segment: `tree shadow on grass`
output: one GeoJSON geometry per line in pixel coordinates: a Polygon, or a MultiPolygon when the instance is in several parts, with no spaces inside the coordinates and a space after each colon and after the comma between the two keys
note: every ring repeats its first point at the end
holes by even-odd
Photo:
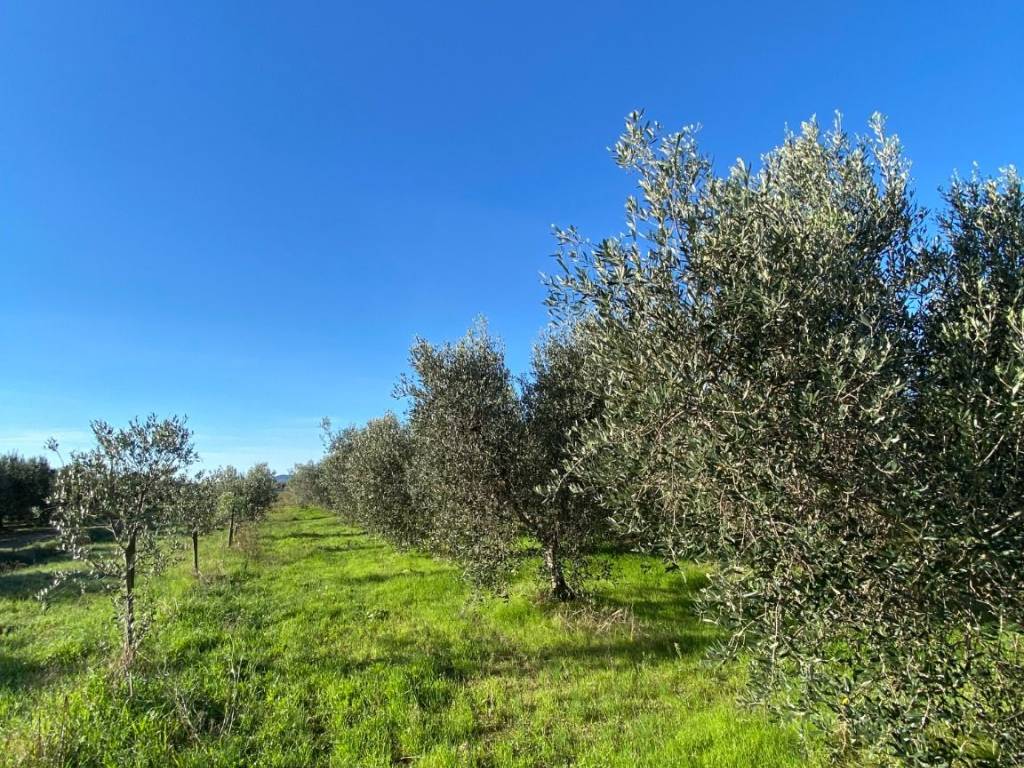
{"type": "Polygon", "coordinates": [[[291,539],[317,539],[321,540],[331,538],[356,537],[366,536],[361,533],[341,533],[333,532],[327,533],[303,531],[274,535],[264,534],[260,537],[267,541],[283,541],[291,539]]]}
{"type": "Polygon", "coordinates": [[[17,568],[41,564],[60,559],[67,559],[67,553],[60,549],[52,542],[10,550],[0,550],[0,574],[17,568]]]}
{"type": "MultiPolygon", "coordinates": [[[[15,571],[0,575],[0,597],[17,600],[26,600],[33,599],[43,590],[51,586],[54,582],[55,572],[47,571],[15,571]]],[[[47,596],[49,602],[65,602],[77,599],[83,594],[97,594],[103,592],[103,583],[98,579],[85,576],[67,581],[47,596]]]]}
{"type": "Polygon", "coordinates": [[[19,692],[42,684],[52,673],[46,666],[34,661],[28,661],[5,652],[0,652],[0,689],[12,692],[19,692]]]}
{"type": "Polygon", "coordinates": [[[593,605],[599,610],[608,611],[625,611],[635,616],[637,620],[648,626],[654,625],[677,628],[701,623],[694,606],[696,597],[695,590],[682,591],[669,588],[646,587],[641,598],[621,595],[600,595],[595,597],[593,605]]]}
{"type": "MultiPolygon", "coordinates": [[[[33,529],[33,530],[6,535],[0,539],[0,575],[18,568],[42,564],[58,560],[70,560],[68,553],[62,549],[54,531],[47,529],[33,529]]],[[[105,544],[114,540],[111,532],[102,528],[91,528],[88,532],[90,541],[95,544],[105,544]]]]}
{"type": "Polygon", "coordinates": [[[97,648],[102,647],[102,641],[89,641],[81,645],[76,637],[68,647],[44,649],[45,659],[34,658],[39,653],[28,647],[37,639],[24,632],[5,637],[6,629],[0,622],[0,692],[6,691],[19,694],[47,685],[68,675],[88,668],[96,662],[88,658],[97,648]]]}
{"type": "Polygon", "coordinates": [[[55,529],[44,527],[28,528],[0,531],[0,550],[22,547],[38,542],[43,542],[55,539],[57,535],[55,529]]]}
{"type": "Polygon", "coordinates": [[[696,630],[685,630],[672,633],[653,633],[634,638],[627,637],[580,644],[563,644],[550,647],[541,651],[537,658],[543,663],[561,665],[565,660],[589,669],[626,664],[633,665],[640,662],[655,663],[673,662],[677,660],[694,660],[700,658],[713,642],[713,638],[707,633],[696,630]]]}
{"type": "Polygon", "coordinates": [[[373,670],[391,670],[401,668],[421,671],[426,669],[446,679],[462,682],[496,676],[524,680],[533,679],[538,673],[555,672],[562,674],[568,669],[578,674],[637,667],[641,664],[652,667],[683,662],[691,664],[700,660],[713,641],[712,637],[700,631],[656,632],[634,637],[624,636],[560,642],[531,649],[508,644],[497,638],[490,639],[485,634],[469,646],[428,630],[413,637],[399,638],[388,636],[378,638],[377,644],[381,651],[370,659],[338,659],[337,673],[345,675],[373,670]]]}
{"type": "Polygon", "coordinates": [[[340,554],[356,552],[381,550],[388,549],[384,544],[372,544],[368,543],[354,546],[352,545],[328,545],[320,547],[310,551],[310,555],[321,553],[333,553],[340,554]]]}
{"type": "Polygon", "coordinates": [[[264,521],[264,524],[274,524],[301,523],[324,520],[338,520],[338,516],[331,514],[326,514],[314,516],[307,516],[299,514],[287,517],[277,517],[264,521]]]}
{"type": "Polygon", "coordinates": [[[356,587],[392,583],[405,579],[421,577],[449,577],[444,571],[430,571],[414,569],[405,569],[395,571],[370,573],[352,576],[342,575],[338,577],[338,581],[343,585],[356,587]]]}

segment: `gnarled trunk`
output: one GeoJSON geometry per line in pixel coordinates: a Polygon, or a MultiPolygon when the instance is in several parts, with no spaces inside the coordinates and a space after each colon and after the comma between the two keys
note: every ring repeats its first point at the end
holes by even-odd
{"type": "Polygon", "coordinates": [[[198,531],[193,530],[191,535],[193,550],[194,571],[197,575],[199,572],[199,562],[198,539],[198,531]]]}
{"type": "Polygon", "coordinates": [[[230,548],[233,544],[235,529],[235,514],[232,509],[229,520],[229,532],[228,545],[230,548]]]}
{"type": "Polygon", "coordinates": [[[565,580],[557,539],[552,539],[543,546],[543,556],[545,567],[548,573],[552,597],[560,601],[571,600],[575,595],[565,580]]]}

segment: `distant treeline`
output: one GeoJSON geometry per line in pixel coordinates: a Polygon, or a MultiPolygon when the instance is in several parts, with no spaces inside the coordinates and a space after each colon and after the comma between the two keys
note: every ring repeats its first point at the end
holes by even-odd
{"type": "Polygon", "coordinates": [[[0,456],[0,531],[31,525],[46,525],[48,521],[43,510],[50,492],[53,472],[45,458],[25,458],[15,453],[0,456]]]}
{"type": "Polygon", "coordinates": [[[409,402],[408,413],[329,433],[329,451],[319,463],[297,467],[289,489],[401,544],[455,559],[479,584],[501,586],[526,533],[539,543],[553,596],[567,600],[585,588],[586,557],[595,541],[611,539],[659,552],[670,561],[695,558],[711,569],[698,609],[725,631],[721,652],[750,660],[750,688],[760,703],[819,725],[837,763],[855,753],[881,765],[1024,765],[1024,331],[1024,196],[1017,173],[952,179],[941,212],[926,212],[914,201],[904,151],[876,118],[863,138],[808,123],[751,167],[741,162],[718,176],[690,130],[668,134],[633,114],[614,150],[617,163],[637,178],[622,234],[592,242],[573,229],[557,231],[559,272],[547,282],[553,322],[524,380],[513,379],[499,344],[480,323],[454,344],[415,343],[397,393],[409,402]]]}

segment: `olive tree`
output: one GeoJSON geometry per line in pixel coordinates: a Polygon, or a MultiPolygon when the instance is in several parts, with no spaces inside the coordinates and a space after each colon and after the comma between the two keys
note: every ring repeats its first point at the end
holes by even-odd
{"type": "Polygon", "coordinates": [[[517,460],[523,437],[521,410],[501,348],[481,320],[459,341],[436,346],[420,338],[410,352],[411,374],[403,378],[396,393],[410,399],[409,424],[412,442],[412,457],[409,474],[412,503],[427,522],[427,545],[462,564],[473,581],[491,586],[502,582],[511,564],[519,518],[520,480],[517,460]]]}
{"type": "Polygon", "coordinates": [[[216,471],[214,481],[217,491],[217,517],[222,524],[226,522],[228,530],[228,547],[233,546],[237,523],[244,517],[244,499],[241,492],[242,476],[235,467],[229,465],[216,471]]]}
{"type": "Polygon", "coordinates": [[[195,478],[183,480],[179,489],[176,518],[179,525],[191,539],[193,559],[193,571],[198,576],[200,572],[199,559],[199,537],[213,531],[217,524],[220,512],[219,501],[221,490],[220,477],[216,474],[207,474],[199,473],[195,478]]]}
{"type": "Polygon", "coordinates": [[[240,474],[234,467],[229,467],[219,472],[214,483],[219,490],[218,499],[219,516],[228,523],[228,547],[233,546],[239,522],[255,522],[263,518],[277,497],[278,489],[277,481],[267,464],[261,463],[254,466],[244,474],[240,474]]]}
{"type": "Polygon", "coordinates": [[[322,423],[324,442],[327,452],[321,462],[321,482],[327,506],[334,512],[343,517],[349,517],[351,513],[351,504],[350,487],[348,481],[348,463],[357,429],[351,426],[336,432],[332,431],[330,420],[325,418],[322,423]]]}
{"type": "Polygon", "coordinates": [[[604,513],[597,499],[581,488],[571,460],[574,441],[600,413],[601,398],[585,385],[585,352],[577,329],[552,330],[534,351],[531,375],[523,382],[522,397],[525,421],[525,440],[521,456],[525,495],[519,504],[525,527],[541,544],[543,562],[553,597],[562,601],[573,597],[576,591],[566,578],[564,562],[581,565],[587,549],[604,530],[604,513]]]}
{"type": "Polygon", "coordinates": [[[412,458],[413,444],[409,428],[400,422],[394,414],[389,413],[382,417],[371,420],[362,428],[352,432],[345,476],[351,513],[354,521],[372,531],[380,534],[401,546],[414,546],[422,542],[427,532],[427,520],[413,504],[409,486],[408,472],[412,458]]]}
{"type": "MultiPolygon", "coordinates": [[[[900,601],[912,597],[901,585],[916,552],[907,528],[908,487],[901,471],[916,362],[914,307],[918,305],[920,214],[909,193],[907,166],[898,143],[876,118],[867,137],[851,137],[838,126],[825,134],[811,122],[763,157],[759,171],[740,161],[719,178],[689,129],[663,136],[657,126],[633,114],[615,150],[617,162],[638,177],[639,195],[627,200],[625,234],[592,244],[572,229],[559,232],[562,273],[551,282],[550,302],[559,317],[586,318],[587,383],[604,407],[573,450],[583,485],[608,507],[617,528],[675,558],[702,557],[717,563],[703,609],[729,630],[733,649],[744,647],[752,660],[752,684],[768,703],[789,705],[847,736],[832,740],[839,749],[852,735],[889,734],[883,723],[913,714],[843,709],[843,688],[867,682],[876,670],[848,663],[847,650],[887,647],[884,628],[900,625],[900,601]]],[[[883,740],[882,750],[899,750],[898,740],[883,740]]]]}
{"type": "Polygon", "coordinates": [[[948,208],[940,220],[945,240],[928,253],[932,293],[923,319],[924,337],[923,373],[917,400],[924,464],[916,470],[927,475],[927,524],[945,526],[936,556],[959,574],[962,586],[989,614],[1024,624],[1024,474],[1024,194],[1019,176],[1012,169],[997,180],[956,180],[946,194],[948,208]]]}
{"type": "Polygon", "coordinates": [[[919,649],[913,670],[918,683],[913,690],[891,684],[888,699],[898,705],[914,696],[923,714],[916,729],[904,728],[898,735],[920,750],[966,764],[1024,765],[1024,711],[1020,706],[1024,680],[1024,567],[1024,277],[1024,194],[1019,176],[1012,169],[995,179],[955,179],[945,196],[947,205],[939,221],[942,237],[927,253],[929,289],[922,319],[922,366],[914,400],[917,459],[911,470],[919,492],[912,510],[916,543],[929,566],[912,573],[921,596],[901,608],[919,649]]]}
{"type": "Polygon", "coordinates": [[[259,463],[248,470],[240,479],[238,486],[238,492],[240,499],[242,519],[249,522],[255,522],[264,518],[267,512],[277,498],[278,486],[276,478],[266,463],[259,463]]]}
{"type": "Polygon", "coordinates": [[[322,463],[313,461],[302,464],[295,464],[285,487],[285,492],[290,502],[303,506],[325,505],[327,501],[324,488],[322,463]]]}
{"type": "MultiPolygon", "coordinates": [[[[100,420],[90,424],[97,445],[92,450],[72,453],[67,464],[58,471],[49,503],[54,507],[52,519],[61,543],[73,558],[86,564],[88,573],[98,578],[113,595],[122,631],[122,664],[128,669],[151,617],[138,609],[137,580],[141,574],[158,572],[164,563],[159,535],[174,524],[175,506],[179,499],[182,472],[197,459],[191,435],[183,419],[177,417],[161,420],[152,415],[143,420],[136,419],[120,430],[100,420]],[[97,536],[101,531],[112,540],[112,548],[97,536]]],[[[56,451],[56,440],[49,444],[56,451]]]]}

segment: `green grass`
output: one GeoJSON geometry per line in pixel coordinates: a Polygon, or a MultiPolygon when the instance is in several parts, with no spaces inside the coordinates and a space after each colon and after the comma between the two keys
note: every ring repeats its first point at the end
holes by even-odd
{"type": "Polygon", "coordinates": [[[146,639],[130,690],[110,669],[119,645],[110,602],[102,593],[64,594],[45,612],[33,598],[54,568],[68,565],[50,558],[0,575],[0,764],[256,766],[738,766],[765,767],[809,765],[797,734],[734,705],[740,677],[735,669],[712,668],[701,660],[713,633],[693,617],[687,597],[700,581],[699,571],[667,574],[655,559],[630,555],[606,555],[610,578],[595,583],[593,599],[584,606],[559,607],[543,600],[535,564],[527,564],[507,598],[473,596],[450,565],[421,555],[398,552],[384,542],[345,526],[322,510],[288,508],[277,511],[251,535],[242,550],[228,551],[219,536],[203,541],[204,577],[197,582],[182,562],[152,585],[160,619],[146,639]]]}

